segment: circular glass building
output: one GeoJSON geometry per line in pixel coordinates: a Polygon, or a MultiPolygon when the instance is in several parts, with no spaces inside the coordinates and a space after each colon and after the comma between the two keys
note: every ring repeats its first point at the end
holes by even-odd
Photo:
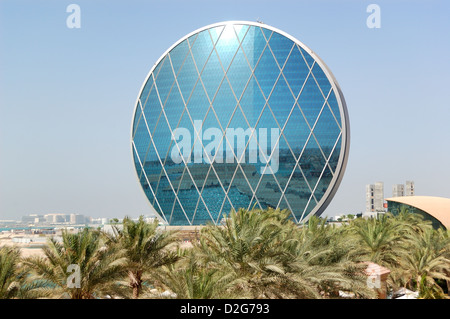
{"type": "Polygon", "coordinates": [[[286,33],[261,23],[234,21],[213,24],[192,32],[178,41],[163,54],[150,71],[138,95],[132,123],[132,154],[138,178],[154,212],[170,225],[201,225],[209,222],[217,224],[231,210],[271,207],[290,210],[296,223],[305,221],[312,215],[320,215],[332,199],[342,178],[347,161],[349,146],[349,123],[345,102],[339,86],[330,71],[317,55],[302,43],[286,33]]]}

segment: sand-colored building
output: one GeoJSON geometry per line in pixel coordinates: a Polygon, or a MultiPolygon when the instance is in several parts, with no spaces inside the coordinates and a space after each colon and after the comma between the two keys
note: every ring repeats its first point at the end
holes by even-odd
{"type": "Polygon", "coordinates": [[[397,197],[387,198],[386,200],[388,204],[388,211],[395,215],[400,213],[401,209],[407,209],[411,213],[416,213],[422,215],[425,219],[430,220],[435,228],[440,227],[445,227],[446,229],[450,229],[450,199],[448,198],[428,196],[404,196],[402,197],[397,197]]]}

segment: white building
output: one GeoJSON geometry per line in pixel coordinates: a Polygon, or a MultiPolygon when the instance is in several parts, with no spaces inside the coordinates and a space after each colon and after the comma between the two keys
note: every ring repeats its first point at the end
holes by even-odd
{"type": "Polygon", "coordinates": [[[384,211],[384,186],[383,182],[377,182],[374,184],[370,184],[366,185],[366,212],[369,212],[384,211]]]}
{"type": "Polygon", "coordinates": [[[70,217],[70,223],[73,224],[83,224],[85,223],[85,219],[84,215],[78,214],[71,214],[70,217]]]}
{"type": "Polygon", "coordinates": [[[406,185],[405,194],[407,196],[413,196],[415,195],[414,182],[415,181],[406,181],[406,185]]]}
{"type": "Polygon", "coordinates": [[[392,188],[392,196],[395,197],[399,197],[404,196],[404,185],[402,184],[394,184],[392,188]]]}

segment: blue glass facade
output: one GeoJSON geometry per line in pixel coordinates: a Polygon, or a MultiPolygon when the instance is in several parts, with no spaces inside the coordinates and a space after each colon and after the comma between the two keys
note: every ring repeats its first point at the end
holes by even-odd
{"type": "Polygon", "coordinates": [[[214,24],[201,29],[183,38],[164,54],[151,71],[139,94],[132,125],[132,151],[138,178],[151,205],[160,216],[171,225],[197,225],[209,222],[216,223],[232,209],[259,207],[271,207],[290,210],[296,222],[304,221],[312,214],[320,214],[334,195],[345,168],[348,150],[348,122],[345,103],[336,82],[321,61],[303,44],[275,29],[262,24],[242,22],[214,24]]]}

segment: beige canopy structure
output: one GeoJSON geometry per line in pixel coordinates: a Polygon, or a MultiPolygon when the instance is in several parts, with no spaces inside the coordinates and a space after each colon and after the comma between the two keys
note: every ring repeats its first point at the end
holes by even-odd
{"type": "Polygon", "coordinates": [[[395,202],[411,206],[420,210],[431,216],[439,221],[445,228],[450,229],[450,198],[446,198],[429,196],[404,196],[400,197],[387,198],[386,201],[391,202],[395,202]]]}

